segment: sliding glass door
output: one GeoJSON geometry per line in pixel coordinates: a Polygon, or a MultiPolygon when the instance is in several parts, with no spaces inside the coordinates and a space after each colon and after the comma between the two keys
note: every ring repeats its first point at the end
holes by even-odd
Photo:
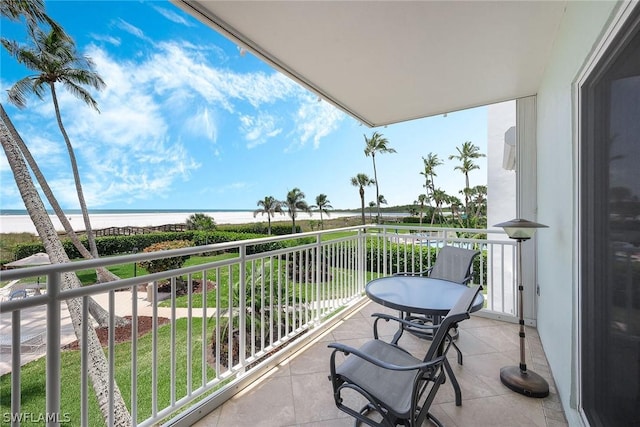
{"type": "Polygon", "coordinates": [[[581,144],[581,196],[582,334],[582,406],[591,426],[640,426],[640,6],[625,27],[605,54],[581,90],[582,139],[581,144]]]}

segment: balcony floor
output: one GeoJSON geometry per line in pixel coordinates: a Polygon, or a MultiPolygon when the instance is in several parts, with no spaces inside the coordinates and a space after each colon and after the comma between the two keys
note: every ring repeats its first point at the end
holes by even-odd
{"type": "MultiPolygon", "coordinates": [[[[527,367],[542,376],[549,382],[551,394],[545,399],[529,398],[513,392],[499,382],[500,367],[519,364],[518,325],[475,316],[460,324],[460,337],[457,343],[464,355],[464,366],[457,365],[455,349],[450,350],[451,365],[461,386],[463,403],[459,408],[455,406],[453,390],[449,381],[442,385],[430,410],[447,427],[493,426],[525,426],[554,427],[567,425],[549,368],[536,330],[528,327],[526,331],[527,367]]],[[[337,409],[333,400],[331,385],[328,379],[330,350],[326,345],[335,341],[358,347],[372,336],[372,319],[369,314],[376,312],[396,313],[370,302],[337,325],[303,350],[282,363],[262,378],[209,414],[195,425],[200,427],[209,426],[352,426],[354,419],[337,409]]],[[[400,345],[415,354],[424,354],[428,342],[406,334],[400,339],[400,345]]],[[[393,330],[390,323],[385,331],[391,336],[393,330]]]]}

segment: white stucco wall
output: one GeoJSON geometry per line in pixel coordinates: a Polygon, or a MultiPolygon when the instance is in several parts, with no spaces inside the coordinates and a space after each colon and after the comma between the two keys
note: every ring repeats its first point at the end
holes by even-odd
{"type": "Polygon", "coordinates": [[[576,276],[578,256],[577,251],[577,209],[576,205],[577,179],[577,158],[574,140],[575,122],[572,85],[604,29],[615,7],[613,2],[600,1],[596,2],[568,2],[565,15],[537,96],[538,221],[549,226],[548,230],[538,233],[538,280],[540,288],[537,322],[539,333],[570,425],[582,425],[576,407],[577,378],[576,345],[576,297],[579,287],[576,276]]]}

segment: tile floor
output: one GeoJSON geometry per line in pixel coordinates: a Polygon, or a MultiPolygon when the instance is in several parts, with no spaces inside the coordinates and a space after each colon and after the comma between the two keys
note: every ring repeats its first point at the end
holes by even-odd
{"type": "MultiPolygon", "coordinates": [[[[513,392],[500,383],[499,375],[500,367],[519,364],[518,326],[514,324],[474,316],[461,323],[458,344],[464,355],[464,366],[458,365],[455,360],[456,353],[452,348],[448,355],[462,390],[463,405],[455,407],[453,390],[449,381],[442,385],[430,410],[447,427],[522,426],[555,427],[567,425],[537,332],[533,327],[526,330],[527,367],[541,375],[549,382],[551,394],[545,399],[529,398],[513,392]]],[[[371,302],[326,333],[305,350],[286,360],[260,380],[222,405],[195,424],[199,427],[260,426],[270,427],[301,426],[318,427],[353,426],[353,419],[337,409],[333,401],[331,385],[328,379],[330,350],[326,344],[337,341],[356,347],[372,337],[372,312],[384,312],[395,313],[371,302]]],[[[401,346],[417,355],[428,342],[406,334],[400,340],[401,346]]],[[[393,330],[387,328],[387,332],[390,336],[393,330]]]]}

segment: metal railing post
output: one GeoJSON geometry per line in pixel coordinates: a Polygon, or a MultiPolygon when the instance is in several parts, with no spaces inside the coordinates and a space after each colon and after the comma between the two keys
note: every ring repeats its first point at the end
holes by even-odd
{"type": "MultiPolygon", "coordinates": [[[[239,254],[240,258],[239,267],[239,334],[239,362],[243,373],[246,369],[246,320],[247,315],[246,304],[246,263],[247,249],[246,245],[241,244],[239,248],[239,254]]],[[[229,334],[232,335],[233,331],[233,310],[230,314],[229,325],[229,334]]],[[[232,295],[231,289],[228,294],[232,295]]]]}
{"type": "Polygon", "coordinates": [[[47,337],[46,374],[46,411],[47,417],[54,417],[55,422],[48,425],[59,425],[61,381],[60,375],[61,363],[60,349],[61,303],[58,299],[62,282],[60,273],[52,273],[48,275],[47,290],[48,301],[47,304],[47,327],[46,325],[47,337]]]}
{"type": "Polygon", "coordinates": [[[21,327],[20,323],[21,311],[17,310],[12,312],[12,354],[11,389],[11,411],[12,415],[11,426],[19,426],[20,422],[17,418],[20,413],[21,403],[21,371],[20,367],[21,357],[21,347],[20,343],[21,327]]]}

